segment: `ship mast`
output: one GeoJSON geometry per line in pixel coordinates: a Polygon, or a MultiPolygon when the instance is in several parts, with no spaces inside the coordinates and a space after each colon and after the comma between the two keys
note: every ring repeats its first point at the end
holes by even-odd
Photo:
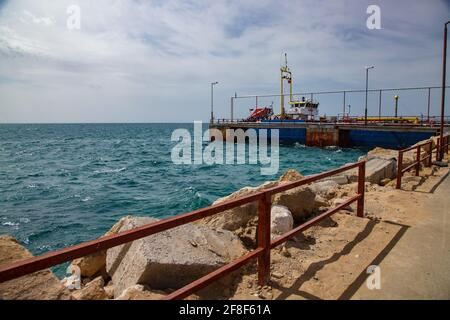
{"type": "Polygon", "coordinates": [[[287,61],[287,53],[285,53],[285,65],[280,68],[280,114],[281,118],[285,117],[284,96],[284,80],[287,80],[289,84],[290,88],[290,101],[292,101],[292,74],[288,66],[287,61]]]}

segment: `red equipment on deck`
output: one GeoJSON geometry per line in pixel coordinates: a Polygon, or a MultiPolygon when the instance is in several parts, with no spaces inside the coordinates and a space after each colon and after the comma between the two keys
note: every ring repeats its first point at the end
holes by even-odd
{"type": "Polygon", "coordinates": [[[253,122],[262,120],[266,120],[270,118],[273,114],[273,109],[269,107],[257,107],[254,109],[250,109],[251,113],[249,117],[245,120],[248,122],[253,122]]]}

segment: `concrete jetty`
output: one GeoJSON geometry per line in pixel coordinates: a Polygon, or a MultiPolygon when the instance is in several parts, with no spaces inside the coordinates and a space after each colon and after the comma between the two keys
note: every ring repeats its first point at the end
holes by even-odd
{"type": "MultiPolygon", "coordinates": [[[[275,129],[279,129],[279,137],[281,142],[292,143],[298,143],[310,146],[315,146],[322,147],[329,146],[352,147],[380,147],[394,149],[405,148],[439,133],[439,126],[433,126],[406,124],[370,124],[366,125],[362,124],[336,123],[304,122],[281,121],[259,122],[218,122],[210,123],[209,127],[212,129],[219,129],[222,133],[223,137],[226,137],[226,130],[231,129],[235,130],[240,129],[244,130],[253,129],[257,131],[261,129],[267,129],[270,137],[270,130],[275,129]]],[[[444,132],[450,131],[450,127],[446,126],[444,132]]]]}

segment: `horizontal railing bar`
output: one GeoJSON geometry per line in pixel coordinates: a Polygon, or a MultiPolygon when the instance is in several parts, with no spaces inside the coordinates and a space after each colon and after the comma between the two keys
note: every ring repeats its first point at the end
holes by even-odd
{"type": "Polygon", "coordinates": [[[404,153],[405,152],[407,152],[412,150],[416,150],[420,145],[420,147],[430,144],[429,140],[428,142],[426,142],[416,145],[410,147],[405,149],[403,149],[400,151],[404,153]]]}
{"type": "Polygon", "coordinates": [[[225,265],[214,271],[173,292],[165,297],[164,296],[164,300],[171,300],[182,299],[203,288],[220,278],[239,268],[258,256],[262,253],[264,249],[258,246],[258,248],[234,261],[226,265],[225,265]]]}
{"type": "Polygon", "coordinates": [[[414,162],[408,166],[402,169],[402,173],[404,173],[412,168],[413,168],[417,165],[417,161],[414,162]]]}
{"type": "Polygon", "coordinates": [[[332,176],[349,170],[355,168],[359,167],[363,161],[343,166],[337,169],[322,173],[318,174],[311,175],[303,178],[303,179],[287,184],[266,189],[265,192],[271,195],[288,190],[294,188],[308,184],[318,180],[332,176]]]}
{"type": "Polygon", "coordinates": [[[362,197],[360,193],[347,200],[341,204],[315,217],[300,225],[271,242],[271,249],[272,249],[285,242],[294,236],[298,233],[307,229],[324,219],[338,211],[344,208],[355,201],[356,201],[362,197]]]}

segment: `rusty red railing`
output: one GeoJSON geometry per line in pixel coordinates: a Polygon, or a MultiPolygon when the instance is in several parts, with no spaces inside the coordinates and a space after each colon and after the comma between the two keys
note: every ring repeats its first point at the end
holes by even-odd
{"type": "Polygon", "coordinates": [[[415,175],[419,177],[421,163],[424,162],[427,167],[430,167],[432,163],[433,150],[437,149],[436,150],[436,161],[439,157],[439,152],[441,149],[448,154],[450,139],[449,140],[450,135],[444,135],[443,140],[442,147],[441,145],[439,136],[437,139],[437,143],[435,147],[433,147],[433,143],[431,139],[427,142],[404,149],[398,151],[397,171],[396,184],[396,189],[401,189],[401,185],[403,174],[413,168],[415,168],[415,175]],[[414,162],[403,168],[403,158],[404,153],[416,149],[416,158],[414,162]],[[422,156],[421,151],[424,146],[429,146],[425,149],[427,154],[423,157],[422,156]]]}
{"type": "Polygon", "coordinates": [[[216,280],[227,275],[256,258],[258,259],[258,281],[260,285],[266,284],[270,277],[270,250],[285,242],[300,232],[307,229],[352,203],[357,201],[357,216],[363,217],[364,213],[365,169],[365,160],[322,173],[309,176],[297,181],[284,184],[263,190],[252,194],[170,218],[162,220],[130,230],[107,236],[62,249],[46,253],[40,256],[29,258],[6,265],[0,266],[0,283],[10,280],[44,269],[78,258],[104,250],[142,238],[228,210],[249,203],[258,201],[258,215],[257,248],[243,256],[227,264],[191,283],[171,293],[165,297],[166,300],[181,299],[207,286],[216,280]],[[275,194],[308,184],[358,167],[358,183],[356,195],[335,207],[314,217],[272,241],[270,237],[270,224],[271,198],[275,194]]]}
{"type": "Polygon", "coordinates": [[[448,134],[443,136],[443,140],[442,147],[440,141],[440,137],[437,138],[436,152],[436,160],[439,160],[439,152],[441,149],[444,154],[444,152],[448,154],[449,153],[450,135],[450,134],[448,134]]]}

